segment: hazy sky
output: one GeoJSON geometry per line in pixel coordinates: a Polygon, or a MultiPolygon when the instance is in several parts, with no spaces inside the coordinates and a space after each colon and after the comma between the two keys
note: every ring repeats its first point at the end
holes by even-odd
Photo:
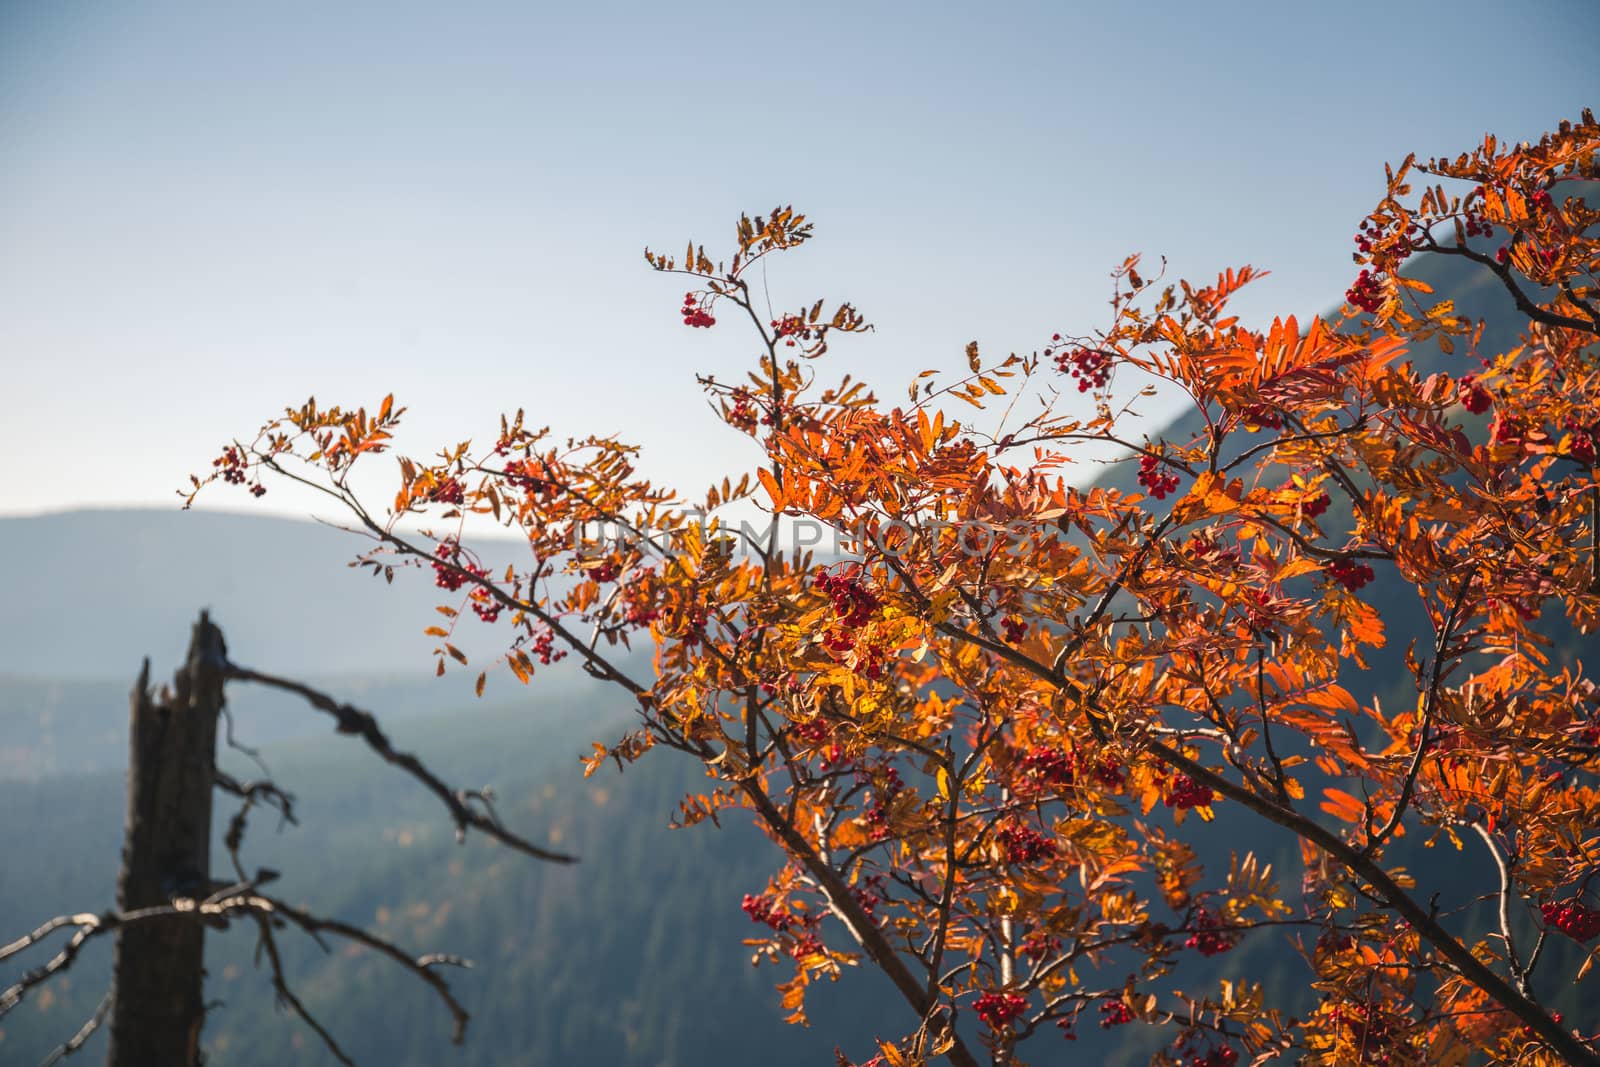
{"type": "MultiPolygon", "coordinates": [[[[7,460],[0,512],[174,502],[173,490],[226,440],[312,393],[325,402],[374,403],[392,389],[413,413],[403,447],[414,455],[486,430],[508,408],[565,432],[622,432],[646,446],[645,470],[698,496],[707,477],[749,465],[737,439],[706,412],[693,372],[734,373],[753,357],[748,333],[685,329],[676,314],[685,286],[650,273],[639,254],[645,244],[677,251],[691,235],[717,254],[739,212],[792,202],[817,222],[818,240],[770,270],[773,299],[786,306],[824,294],[856,301],[879,332],[838,345],[835,370],[847,362],[892,397],[923,367],[956,367],[968,339],[994,351],[1037,348],[1053,331],[1086,332],[1104,323],[1108,270],[1130,250],[1170,257],[1173,273],[1199,277],[1247,261],[1274,272],[1240,307],[1248,318],[1325,310],[1350,282],[1350,234],[1381,192],[1384,161],[1470,148],[1485,131],[1527,139],[1600,100],[1600,3],[1573,2],[888,4],[288,3],[0,0],[0,443],[7,460]]],[[[280,492],[261,504],[302,513],[306,504],[280,492]]],[[[220,493],[211,503],[244,508],[247,496],[220,493]]]]}

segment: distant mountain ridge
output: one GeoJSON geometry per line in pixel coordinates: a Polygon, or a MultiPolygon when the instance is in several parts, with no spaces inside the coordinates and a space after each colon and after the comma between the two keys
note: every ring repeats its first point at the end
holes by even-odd
{"type": "MultiPolygon", "coordinates": [[[[256,668],[300,675],[391,675],[423,679],[430,674],[433,640],[423,634],[437,602],[433,583],[398,574],[392,586],[347,565],[368,544],[353,534],[321,524],[269,516],[177,509],[79,510],[0,520],[0,675],[55,679],[132,681],[143,657],[150,656],[158,678],[181,661],[197,611],[207,607],[225,631],[234,659],[256,668]]],[[[466,626],[457,645],[489,651],[503,635],[466,626]]]]}

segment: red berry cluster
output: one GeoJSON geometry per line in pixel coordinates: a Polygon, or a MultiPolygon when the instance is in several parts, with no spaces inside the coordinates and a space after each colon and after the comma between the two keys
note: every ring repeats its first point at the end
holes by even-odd
{"type": "Polygon", "coordinates": [[[820,913],[791,913],[779,907],[765,894],[757,895],[745,894],[740,907],[752,921],[766,926],[775,932],[789,934],[791,939],[785,951],[794,959],[799,960],[824,951],[822,940],[813,930],[820,922],[822,917],[820,913]]]}
{"type": "Polygon", "coordinates": [[[1024,938],[1018,947],[1018,953],[1036,963],[1058,953],[1062,946],[1061,940],[1045,931],[1032,931],[1024,938]]]}
{"type": "Polygon", "coordinates": [[[1099,1022],[1100,1027],[1107,1029],[1132,1023],[1135,1017],[1130,1007],[1122,1000],[1107,998],[1098,1005],[1101,1018],[1099,1022]]]}
{"type": "Polygon", "coordinates": [[[547,629],[540,632],[534,639],[531,649],[533,655],[539,659],[540,663],[547,666],[566,657],[568,652],[564,649],[556,648],[554,644],[554,632],[547,629]]]}
{"type": "Polygon", "coordinates": [[[473,590],[469,595],[470,605],[475,614],[485,623],[494,623],[498,618],[504,606],[492,596],[487,589],[480,587],[473,590]]]}
{"type": "Polygon", "coordinates": [[[659,619],[660,615],[660,610],[642,601],[629,598],[624,616],[624,621],[627,625],[641,628],[646,627],[659,619]]]}
{"type": "Polygon", "coordinates": [[[1578,943],[1585,943],[1600,935],[1600,912],[1576,901],[1568,902],[1550,902],[1541,906],[1541,913],[1546,925],[1552,927],[1578,943]]]}
{"type": "Polygon", "coordinates": [[[889,835],[888,817],[893,802],[904,789],[904,784],[897,771],[892,767],[885,767],[882,773],[882,781],[876,792],[873,802],[866,808],[864,816],[870,841],[880,841],[887,839],[889,835]]]}
{"type": "Polygon", "coordinates": [[[1018,788],[1028,792],[1038,792],[1050,787],[1063,788],[1070,787],[1075,781],[1075,761],[1065,752],[1058,748],[1047,746],[1034,746],[1027,751],[1018,762],[1018,788]]]}
{"type": "MultiPolygon", "coordinates": [[[[1493,235],[1493,225],[1482,213],[1482,205],[1478,204],[1464,211],[1461,216],[1464,227],[1466,237],[1489,237],[1493,235]]],[[[1481,187],[1477,190],[1480,195],[1482,191],[1481,187]]]]}
{"type": "MultiPolygon", "coordinates": [[[[1534,266],[1546,269],[1553,267],[1557,259],[1557,255],[1554,250],[1525,245],[1524,250],[1534,266]]],[[[1495,257],[1496,262],[1502,266],[1510,264],[1511,254],[1511,246],[1503,245],[1496,250],[1495,257]]]]}
{"type": "Polygon", "coordinates": [[[810,747],[817,747],[826,742],[831,733],[831,726],[820,717],[806,722],[792,723],[790,727],[790,735],[810,747]]]}
{"type": "Polygon", "coordinates": [[[1331,504],[1331,499],[1325,491],[1314,497],[1309,497],[1303,500],[1301,506],[1305,517],[1315,519],[1325,513],[1331,504]]]}
{"type": "Polygon", "coordinates": [[[1325,569],[1326,574],[1335,582],[1348,591],[1355,592],[1375,580],[1375,572],[1371,566],[1348,559],[1337,559],[1330,562],[1325,569]]]}
{"type": "Polygon", "coordinates": [[[1106,351],[1075,346],[1061,346],[1061,334],[1055,334],[1052,339],[1053,343],[1045,348],[1045,356],[1054,358],[1058,371],[1067,374],[1078,382],[1077,390],[1081,393],[1105,388],[1109,382],[1113,363],[1113,355],[1106,351]]]}
{"type": "Polygon", "coordinates": [[[834,727],[820,717],[807,722],[793,723],[790,728],[793,737],[820,755],[823,768],[829,768],[840,762],[844,754],[843,746],[830,742],[834,727]]]}
{"type": "Polygon", "coordinates": [[[830,651],[842,655],[855,652],[857,656],[857,670],[868,678],[875,679],[881,676],[887,657],[886,649],[880,643],[859,643],[859,631],[871,621],[873,615],[882,605],[882,601],[868,589],[854,569],[835,575],[819,568],[813,584],[830,598],[837,622],[823,636],[822,644],[830,651]]]}
{"type": "Polygon", "coordinates": [[[805,319],[796,315],[786,315],[780,320],[772,320],[770,324],[774,331],[774,339],[785,339],[786,347],[796,347],[796,339],[808,342],[820,336],[818,331],[808,326],[805,319]]]}
{"type": "MultiPolygon", "coordinates": [[[[1383,249],[1383,254],[1394,256],[1397,262],[1409,257],[1415,250],[1421,239],[1422,230],[1418,223],[1410,222],[1404,231],[1399,233],[1390,247],[1383,249]]],[[[1371,255],[1377,248],[1378,242],[1384,239],[1384,227],[1374,220],[1370,219],[1364,221],[1354,240],[1360,255],[1371,255]]]]}
{"type": "MultiPolygon", "coordinates": [[[[1120,790],[1125,784],[1126,776],[1123,769],[1108,757],[1103,757],[1094,764],[1091,770],[1091,775],[1095,781],[1107,788],[1113,790],[1120,790]]],[[[1082,767],[1081,759],[1078,766],[1082,767]]]]}
{"type": "Polygon", "coordinates": [[[1600,453],[1596,438],[1600,430],[1600,424],[1583,425],[1570,415],[1563,419],[1562,427],[1568,432],[1564,456],[1582,465],[1593,467],[1600,453]]]}
{"type": "Polygon", "coordinates": [[[834,651],[843,653],[853,650],[855,655],[855,672],[870,680],[876,681],[882,679],[888,657],[885,645],[877,641],[871,641],[861,644],[847,643],[842,635],[836,634],[827,645],[834,651]]]}
{"type": "Polygon", "coordinates": [[[1202,910],[1197,912],[1191,923],[1192,932],[1184,943],[1184,947],[1197,950],[1203,955],[1209,957],[1228,952],[1237,945],[1237,936],[1223,928],[1220,919],[1210,911],[1202,910]]]}
{"type": "Polygon", "coordinates": [[[1028,624],[1024,621],[1013,616],[1007,616],[1001,620],[1001,627],[1005,640],[1012,644],[1017,644],[1022,642],[1026,636],[1028,629],[1028,624]]]}
{"type": "Polygon", "coordinates": [[[464,500],[464,493],[463,488],[457,479],[450,477],[432,486],[428,492],[428,497],[431,501],[453,505],[461,505],[464,500]]]}
{"type": "Polygon", "coordinates": [[[851,572],[835,575],[819,569],[814,580],[814,585],[830,598],[834,612],[841,626],[852,629],[866,625],[876,610],[882,606],[880,600],[866,588],[856,573],[851,572]]]}
{"type": "Polygon", "coordinates": [[[742,898],[741,908],[753,922],[763,924],[776,931],[781,932],[790,928],[795,922],[794,916],[776,906],[772,900],[764,894],[756,895],[746,893],[742,898]]]}
{"type": "Polygon", "coordinates": [[[1027,1002],[1025,997],[1016,993],[991,991],[980,995],[974,1003],[974,1009],[980,1019],[993,1029],[1000,1030],[1022,1015],[1026,1008],[1027,1002]]]}
{"type": "Polygon", "coordinates": [[[1485,388],[1477,384],[1475,375],[1466,375],[1459,380],[1457,395],[1459,402],[1472,414],[1481,414],[1489,410],[1493,404],[1493,397],[1485,388]]]}
{"type": "Polygon", "coordinates": [[[1177,1067],[1234,1067],[1238,1059],[1238,1054],[1232,1047],[1224,1045],[1201,1053],[1191,1054],[1176,1061],[1177,1067]]]}
{"type": "MultiPolygon", "coordinates": [[[[447,539],[436,546],[432,566],[435,572],[435,586],[448,591],[458,591],[472,579],[487,580],[489,570],[464,552],[455,540],[447,539]]],[[[492,623],[497,621],[503,606],[488,589],[476,584],[469,594],[471,608],[483,622],[492,623]]]]}
{"type": "Polygon", "coordinates": [[[806,932],[796,936],[788,948],[788,953],[794,960],[802,960],[809,956],[823,952],[823,943],[817,934],[810,932],[806,932]]]}
{"type": "Polygon", "coordinates": [[[1178,774],[1168,785],[1164,797],[1164,802],[1167,807],[1179,810],[1187,810],[1210,805],[1215,797],[1213,791],[1209,786],[1199,782],[1186,774],[1178,774]]]}
{"type": "Polygon", "coordinates": [[[1522,418],[1499,411],[1490,426],[1490,436],[1492,444],[1520,444],[1526,436],[1528,427],[1522,418]]]}
{"type": "Polygon", "coordinates": [[[243,484],[246,479],[246,458],[241,450],[233,446],[227,446],[221,456],[213,460],[213,467],[220,469],[220,474],[226,484],[243,484]]]}
{"type": "Polygon", "coordinates": [[[725,420],[737,429],[752,433],[760,422],[769,420],[760,416],[749,391],[742,386],[732,391],[729,398],[733,403],[726,405],[725,420]]]}
{"type": "Polygon", "coordinates": [[[440,542],[436,547],[432,566],[435,572],[436,586],[447,591],[458,591],[473,577],[487,580],[488,570],[465,555],[457,542],[451,538],[440,542]]]}
{"type": "Polygon", "coordinates": [[[1354,284],[1347,290],[1346,299],[1348,303],[1366,313],[1373,314],[1379,311],[1383,304],[1385,297],[1381,275],[1375,275],[1367,269],[1362,269],[1354,284]]]}
{"type": "Polygon", "coordinates": [[[604,561],[584,570],[588,578],[598,583],[608,583],[616,580],[620,573],[620,569],[613,561],[604,561]]]}
{"type": "MultiPolygon", "coordinates": [[[[242,450],[228,445],[221,456],[213,460],[213,467],[217,469],[226,484],[242,485],[247,479],[247,459],[242,450]]],[[[268,490],[258,481],[248,489],[252,495],[258,498],[265,495],[268,490]]]]}
{"type": "Polygon", "coordinates": [[[1179,479],[1176,474],[1161,468],[1161,461],[1154,455],[1146,454],[1141,459],[1139,467],[1138,480],[1156,500],[1164,499],[1178,488],[1179,479]]]}
{"type": "Polygon", "coordinates": [[[1051,839],[1024,825],[1012,823],[999,830],[997,837],[1005,852],[1007,863],[1018,866],[1031,864],[1047,859],[1055,854],[1055,844],[1051,839]]]}
{"type": "Polygon", "coordinates": [[[688,292],[685,297],[684,303],[681,309],[684,324],[693,327],[709,328],[715,324],[716,320],[702,307],[701,303],[694,292],[688,292]]]}
{"type": "Polygon", "coordinates": [[[876,920],[876,908],[887,899],[887,894],[883,887],[886,876],[880,874],[873,874],[865,879],[862,885],[850,887],[851,894],[868,918],[876,920]]]}

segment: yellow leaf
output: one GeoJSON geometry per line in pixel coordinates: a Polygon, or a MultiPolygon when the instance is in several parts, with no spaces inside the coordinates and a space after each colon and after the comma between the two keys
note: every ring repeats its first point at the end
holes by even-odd
{"type": "Polygon", "coordinates": [[[1293,561],[1277,573],[1277,580],[1284,581],[1309,573],[1321,570],[1321,564],[1310,558],[1303,557],[1293,561]]]}
{"type": "Polygon", "coordinates": [[[894,1045],[886,1042],[879,1042],[880,1053],[888,1067],[908,1067],[909,1062],[894,1045]]]}

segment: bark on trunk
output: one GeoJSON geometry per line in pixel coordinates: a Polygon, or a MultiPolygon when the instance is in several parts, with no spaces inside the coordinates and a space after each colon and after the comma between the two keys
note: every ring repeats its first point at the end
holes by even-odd
{"type": "MultiPolygon", "coordinates": [[[[203,612],[194,628],[186,664],[176,674],[171,688],[153,694],[149,688],[149,663],[146,659],[131,699],[131,736],[125,840],[118,882],[118,906],[122,910],[169,904],[174,898],[204,898],[209,880],[213,774],[218,716],[222,706],[225,647],[221,633],[203,612]]],[[[204,927],[195,921],[157,921],[125,927],[116,932],[108,1067],[201,1067],[200,1037],[204,1013],[202,993],[204,927]]]]}

